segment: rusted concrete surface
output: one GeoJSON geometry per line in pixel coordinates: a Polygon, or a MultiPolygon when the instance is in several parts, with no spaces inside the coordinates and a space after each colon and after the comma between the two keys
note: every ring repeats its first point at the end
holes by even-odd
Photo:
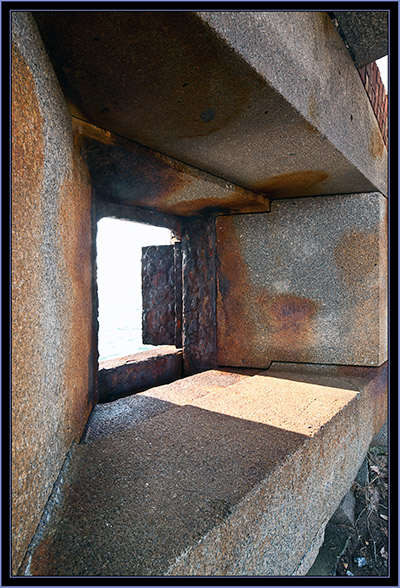
{"type": "Polygon", "coordinates": [[[99,363],[98,385],[99,395],[99,402],[109,402],[152,386],[164,384],[179,379],[182,375],[182,351],[173,346],[162,346],[157,349],[147,351],[116,359],[108,360],[99,363]]]}
{"type": "Polygon", "coordinates": [[[386,390],[372,384],[386,369],[348,368],[346,376],[338,375],[341,368],[322,366],[319,373],[314,366],[272,366],[270,370],[227,387],[211,390],[184,406],[178,406],[122,432],[76,447],[59,504],[31,559],[30,573],[34,575],[101,576],[226,576],[289,575],[308,572],[304,557],[321,536],[323,529],[350,487],[364,458],[375,429],[374,404],[386,399],[386,390]]]}
{"type": "Polygon", "coordinates": [[[160,385],[130,396],[95,406],[90,416],[82,441],[87,442],[92,442],[104,437],[124,431],[142,422],[169,410],[188,404],[206,394],[237,383],[253,375],[256,370],[246,369],[239,370],[231,369],[211,370],[186,377],[165,385],[160,385]]]}
{"type": "Polygon", "coordinates": [[[218,278],[217,315],[218,365],[267,367],[269,361],[288,361],[353,365],[381,365],[387,358],[387,200],[377,193],[275,201],[269,214],[226,216],[216,219],[217,243],[217,274],[218,278]]]}
{"type": "Polygon", "coordinates": [[[40,518],[41,514],[71,443],[80,438],[93,404],[91,373],[94,361],[91,345],[91,297],[92,293],[91,252],[91,189],[85,167],[73,147],[70,116],[33,19],[26,12],[12,12],[12,359],[12,572],[16,573],[40,518]]]}
{"type": "Polygon", "coordinates": [[[182,308],[183,318],[183,350],[184,374],[188,375],[217,366],[216,315],[216,304],[215,241],[215,220],[211,217],[187,219],[183,225],[182,254],[183,304],[182,308]]]}
{"type": "Polygon", "coordinates": [[[74,127],[76,134],[76,142],[89,169],[96,196],[103,200],[142,207],[164,213],[186,216],[200,212],[223,211],[261,212],[269,210],[269,200],[265,197],[225,181],[119,136],[74,118],[74,127]]]}
{"type": "Polygon", "coordinates": [[[128,138],[250,190],[262,192],[272,198],[276,197],[270,183],[286,197],[357,192],[378,190],[387,193],[387,153],[384,147],[379,158],[370,153],[368,142],[378,126],[356,69],[344,44],[326,12],[256,11],[216,11],[196,13],[189,11],[90,11],[43,11],[34,13],[73,113],[79,118],[128,138]],[[306,179],[293,186],[293,174],[306,179]]]}

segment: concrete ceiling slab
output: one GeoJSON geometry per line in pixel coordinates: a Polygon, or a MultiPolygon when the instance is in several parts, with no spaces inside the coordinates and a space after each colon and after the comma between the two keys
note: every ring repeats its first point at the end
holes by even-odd
{"type": "Polygon", "coordinates": [[[333,11],[331,14],[338,29],[345,42],[356,65],[360,68],[388,54],[388,11],[333,11]]]}
{"type": "Polygon", "coordinates": [[[386,152],[372,109],[353,63],[327,13],[220,12],[200,13],[174,11],[80,12],[47,11],[34,14],[72,113],[79,118],[130,139],[252,191],[274,198],[373,191],[377,189],[386,194],[386,152]]]}

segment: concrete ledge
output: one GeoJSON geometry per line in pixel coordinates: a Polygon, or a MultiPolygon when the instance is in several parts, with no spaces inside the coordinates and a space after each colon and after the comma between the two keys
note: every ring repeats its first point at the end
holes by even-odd
{"type": "Polygon", "coordinates": [[[161,385],[139,393],[110,402],[95,406],[88,421],[83,437],[81,442],[91,442],[118,432],[124,431],[146,420],[173,409],[178,405],[183,406],[213,391],[233,385],[257,372],[259,370],[226,368],[218,370],[210,370],[187,377],[165,385],[161,385]]]}
{"type": "Polygon", "coordinates": [[[201,396],[184,406],[178,406],[125,431],[76,448],[59,505],[32,556],[30,571],[31,575],[78,576],[215,576],[302,575],[306,573],[321,540],[324,528],[353,482],[374,434],[383,425],[381,407],[386,404],[385,366],[369,369],[329,367],[273,365],[270,370],[201,396]]]}
{"type": "Polygon", "coordinates": [[[164,384],[179,379],[182,375],[182,351],[172,346],[162,346],[155,349],[115,359],[99,362],[98,389],[100,403],[112,401],[152,386],[164,384]]]}

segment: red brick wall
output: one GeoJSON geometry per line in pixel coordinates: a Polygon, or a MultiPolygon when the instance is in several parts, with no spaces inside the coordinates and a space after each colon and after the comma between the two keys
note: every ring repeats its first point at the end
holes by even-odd
{"type": "Polygon", "coordinates": [[[378,122],[382,135],[384,141],[387,146],[388,143],[388,97],[383,83],[381,79],[379,69],[374,61],[358,70],[378,122]]]}

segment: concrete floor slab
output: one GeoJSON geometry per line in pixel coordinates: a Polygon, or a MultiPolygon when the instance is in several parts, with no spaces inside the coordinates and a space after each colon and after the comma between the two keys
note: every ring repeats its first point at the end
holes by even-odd
{"type": "MultiPolygon", "coordinates": [[[[35,549],[27,558],[30,567],[24,573],[47,576],[193,576],[294,575],[312,545],[316,545],[324,527],[353,481],[373,434],[373,420],[366,409],[376,401],[369,387],[359,386],[359,394],[350,386],[319,387],[331,409],[325,412],[313,401],[316,384],[311,384],[309,393],[292,369],[291,379],[255,376],[197,400],[206,406],[185,405],[159,415],[128,430],[75,448],[58,503],[35,549]],[[271,426],[268,414],[281,404],[280,414],[292,412],[291,419],[300,423],[291,430],[280,416],[271,426]],[[305,414],[319,415],[318,426],[313,435],[302,433],[305,414]],[[259,404],[253,408],[243,400],[263,398],[264,408],[259,404]],[[281,390],[281,398],[271,392],[271,379],[281,390]],[[255,392],[247,384],[255,380],[255,392]],[[236,411],[238,406],[246,407],[244,413],[236,411]]],[[[298,366],[297,375],[303,378],[316,376],[312,366],[298,366]]]]}

